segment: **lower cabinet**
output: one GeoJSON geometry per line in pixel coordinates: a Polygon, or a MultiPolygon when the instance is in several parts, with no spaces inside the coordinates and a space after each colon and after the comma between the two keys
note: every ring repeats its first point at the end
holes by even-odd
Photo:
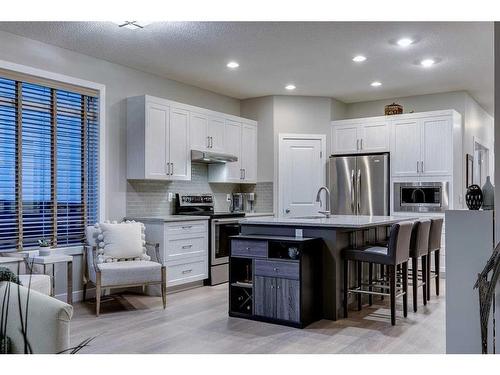
{"type": "Polygon", "coordinates": [[[323,244],[320,239],[308,238],[299,239],[292,237],[278,237],[268,236],[264,237],[239,235],[232,237],[230,262],[229,315],[249,319],[260,320],[302,328],[314,321],[321,318],[321,303],[322,299],[321,278],[321,260],[323,244]]]}
{"type": "Polygon", "coordinates": [[[255,286],[255,295],[254,299],[255,309],[255,315],[289,321],[296,322],[300,322],[300,285],[298,280],[290,280],[290,279],[256,276],[254,284],[255,286]]]}

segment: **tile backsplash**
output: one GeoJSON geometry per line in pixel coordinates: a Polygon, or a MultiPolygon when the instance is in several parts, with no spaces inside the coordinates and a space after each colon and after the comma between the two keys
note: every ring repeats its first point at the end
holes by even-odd
{"type": "Polygon", "coordinates": [[[168,203],[168,193],[190,193],[210,193],[214,194],[216,211],[229,211],[229,203],[226,199],[227,195],[234,192],[256,192],[255,212],[273,212],[273,182],[268,182],[253,184],[242,184],[220,183],[208,184],[208,166],[203,164],[192,164],[192,177],[191,181],[159,181],[129,180],[127,183],[127,189],[126,216],[157,216],[173,214],[174,208],[174,200],[168,203]]]}

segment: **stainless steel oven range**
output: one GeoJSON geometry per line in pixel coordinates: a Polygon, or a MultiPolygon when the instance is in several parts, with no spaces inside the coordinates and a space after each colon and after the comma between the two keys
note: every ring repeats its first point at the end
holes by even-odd
{"type": "Polygon", "coordinates": [[[444,212],[449,206],[449,184],[446,180],[442,182],[398,182],[394,183],[394,188],[393,192],[394,200],[394,212],[444,212]]]}
{"type": "Polygon", "coordinates": [[[246,215],[242,212],[214,212],[214,198],[212,194],[192,194],[186,195],[176,194],[175,207],[174,213],[180,215],[201,215],[210,217],[209,224],[209,278],[206,283],[208,285],[215,285],[228,282],[229,276],[229,262],[230,244],[229,237],[233,235],[239,234],[239,220],[246,215]]]}

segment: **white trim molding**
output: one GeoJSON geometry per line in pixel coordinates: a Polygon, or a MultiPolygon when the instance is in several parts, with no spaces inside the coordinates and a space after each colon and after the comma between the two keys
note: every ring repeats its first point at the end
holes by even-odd
{"type": "Polygon", "coordinates": [[[3,60],[0,60],[0,68],[52,80],[79,86],[95,90],[99,92],[99,124],[100,128],[99,141],[99,221],[103,221],[108,217],[107,213],[106,198],[106,150],[105,143],[106,139],[105,94],[105,85],[98,83],[81,79],[74,77],[40,69],[3,60]]]}

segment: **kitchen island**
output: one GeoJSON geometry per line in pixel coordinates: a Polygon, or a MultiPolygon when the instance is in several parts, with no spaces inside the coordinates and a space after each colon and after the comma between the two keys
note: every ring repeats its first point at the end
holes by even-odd
{"type": "Polygon", "coordinates": [[[300,218],[290,218],[258,217],[245,219],[240,222],[241,228],[241,235],[278,236],[291,237],[318,238],[322,239],[322,248],[317,249],[321,254],[321,266],[317,271],[321,273],[321,309],[323,318],[332,320],[336,320],[342,313],[342,281],[343,276],[341,250],[350,247],[357,247],[385,240],[392,224],[417,218],[389,216],[333,215],[331,217],[315,216],[300,218]]]}

